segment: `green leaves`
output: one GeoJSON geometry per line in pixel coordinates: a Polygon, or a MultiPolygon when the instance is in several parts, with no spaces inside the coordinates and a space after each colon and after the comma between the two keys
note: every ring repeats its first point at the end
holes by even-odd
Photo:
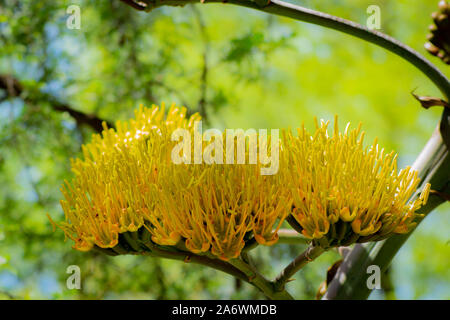
{"type": "Polygon", "coordinates": [[[262,46],[265,42],[264,35],[259,32],[253,33],[253,32],[238,38],[231,40],[229,52],[225,57],[225,61],[232,61],[240,63],[245,58],[247,58],[257,51],[261,50],[262,46]]]}

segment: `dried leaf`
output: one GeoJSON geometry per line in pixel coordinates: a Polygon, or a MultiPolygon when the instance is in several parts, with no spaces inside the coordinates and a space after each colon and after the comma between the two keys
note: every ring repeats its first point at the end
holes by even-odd
{"type": "Polygon", "coordinates": [[[450,104],[444,100],[443,99],[427,96],[421,96],[417,95],[413,92],[411,93],[414,97],[414,98],[420,102],[422,107],[426,109],[427,109],[434,106],[442,106],[448,108],[450,108],[450,104]]]}

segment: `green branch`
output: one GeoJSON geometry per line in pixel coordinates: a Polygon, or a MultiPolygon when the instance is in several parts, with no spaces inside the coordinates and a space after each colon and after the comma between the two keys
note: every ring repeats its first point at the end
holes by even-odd
{"type": "MultiPolygon", "coordinates": [[[[130,245],[133,243],[133,246],[140,246],[144,251],[136,249],[135,254],[139,254],[175,260],[183,261],[186,263],[194,263],[206,266],[226,273],[244,281],[252,285],[261,291],[270,299],[287,300],[293,300],[292,296],[285,290],[275,290],[273,283],[265,278],[260,274],[250,265],[250,261],[247,262],[239,258],[228,261],[223,261],[207,253],[204,255],[198,255],[188,251],[181,241],[176,247],[169,250],[153,243],[149,238],[149,232],[144,232],[145,236],[141,239],[132,240],[130,234],[125,238],[130,245]]],[[[136,233],[131,233],[131,235],[136,235],[136,233]]],[[[248,258],[244,252],[244,257],[248,258]]]]}
{"type": "Polygon", "coordinates": [[[149,239],[147,234],[147,239],[140,239],[141,248],[145,250],[136,252],[138,254],[146,255],[174,260],[183,261],[186,263],[193,263],[202,265],[221,271],[239,279],[243,280],[248,282],[248,278],[245,274],[235,267],[229,263],[221,260],[205,256],[199,255],[189,252],[185,252],[176,250],[170,251],[155,244],[149,239]]]}
{"type": "Polygon", "coordinates": [[[246,281],[258,288],[261,291],[269,298],[275,300],[293,300],[293,298],[284,288],[280,290],[276,290],[274,283],[270,281],[265,278],[257,271],[247,263],[240,258],[230,260],[230,264],[236,268],[242,271],[247,277],[246,281]]]}
{"type": "Polygon", "coordinates": [[[301,254],[292,261],[289,265],[284,268],[274,281],[274,285],[276,290],[284,290],[285,284],[290,281],[291,281],[291,277],[307,264],[315,259],[319,256],[326,250],[319,246],[310,246],[301,254]]]}

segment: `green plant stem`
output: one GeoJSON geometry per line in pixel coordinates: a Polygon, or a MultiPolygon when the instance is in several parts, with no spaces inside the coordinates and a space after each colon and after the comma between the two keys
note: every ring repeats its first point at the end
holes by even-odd
{"type": "Polygon", "coordinates": [[[194,263],[210,267],[228,274],[240,279],[248,282],[248,277],[241,271],[229,263],[218,259],[213,259],[206,256],[197,255],[189,252],[168,251],[161,249],[156,245],[146,241],[145,246],[150,250],[138,253],[151,256],[175,260],[183,261],[187,263],[194,263]]]}
{"type": "Polygon", "coordinates": [[[310,246],[301,254],[292,261],[289,265],[285,267],[277,277],[274,282],[275,290],[284,290],[285,284],[291,280],[291,277],[307,264],[315,259],[323,253],[325,249],[319,246],[310,246]]]}
{"type": "Polygon", "coordinates": [[[247,241],[246,242],[244,247],[243,250],[245,252],[252,250],[258,246],[258,243],[254,237],[253,237],[247,241]]]}
{"type": "Polygon", "coordinates": [[[230,260],[230,264],[243,272],[247,277],[247,282],[253,285],[266,295],[269,299],[276,300],[293,300],[293,297],[285,290],[275,290],[274,283],[270,281],[265,278],[257,271],[244,261],[238,258],[230,260]]]}
{"type": "Polygon", "coordinates": [[[286,219],[286,221],[294,230],[300,234],[301,234],[302,230],[303,230],[299,223],[296,220],[292,214],[289,214],[286,219]]]}
{"type": "MultiPolygon", "coordinates": [[[[226,3],[246,7],[273,14],[286,17],[336,30],[356,37],[384,48],[392,52],[411,63],[425,74],[440,90],[447,99],[450,99],[450,85],[448,80],[442,72],[438,69],[429,61],[419,53],[395,39],[381,32],[375,30],[371,30],[356,23],[339,17],[306,8],[293,4],[278,0],[263,1],[241,0],[227,0],[226,3]]],[[[147,4],[146,10],[149,11],[153,9],[164,5],[173,6],[183,6],[189,3],[198,3],[198,1],[188,0],[143,0],[142,2],[147,4]]],[[[202,3],[219,3],[225,1],[219,0],[207,0],[202,3]]]]}
{"type": "MultiPolygon", "coordinates": [[[[140,254],[169,259],[183,261],[186,263],[194,263],[213,268],[226,273],[244,281],[254,286],[264,293],[269,299],[285,300],[289,300],[293,299],[287,291],[275,291],[272,283],[266,279],[256,271],[255,271],[251,265],[240,259],[233,259],[229,261],[223,261],[219,259],[216,259],[209,255],[198,255],[190,252],[180,251],[169,251],[162,249],[157,245],[150,241],[142,242],[148,250],[134,253],[135,254],[140,254]]],[[[183,246],[179,243],[178,246],[179,250],[183,250],[183,246]]]]}

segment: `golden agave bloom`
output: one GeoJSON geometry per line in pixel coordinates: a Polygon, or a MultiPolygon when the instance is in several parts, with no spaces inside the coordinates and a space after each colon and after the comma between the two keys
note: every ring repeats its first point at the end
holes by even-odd
{"type": "MultiPolygon", "coordinates": [[[[190,137],[197,134],[195,124],[201,118],[196,114],[187,119],[185,109],[172,106],[165,117],[164,107],[141,108],[135,112],[135,120],[116,123],[116,130],[106,128],[101,135],[94,135],[91,143],[83,147],[83,159],[72,160],[73,180],[65,182],[62,190],[65,200],[60,201],[67,220],[58,225],[75,244],[74,249],[85,251],[96,248],[112,254],[143,253],[157,246],[164,249],[187,251],[197,254],[211,255],[226,260],[238,257],[245,246],[255,240],[258,244],[272,245],[278,240],[277,232],[289,214],[288,221],[306,237],[326,248],[334,246],[381,239],[396,233],[404,233],[413,227],[417,209],[426,202],[429,190],[429,184],[418,199],[407,202],[419,183],[417,173],[408,167],[397,174],[395,155],[378,149],[376,142],[369,148],[363,148],[363,133],[359,137],[360,128],[340,134],[336,123],[333,137],[329,137],[327,131],[328,123],[322,123],[312,136],[304,128],[298,130],[298,136],[285,131],[281,140],[279,172],[273,175],[260,175],[261,159],[254,164],[186,163],[174,163],[172,156],[177,144],[172,135],[176,129],[184,128],[190,137]]],[[[250,159],[250,146],[245,142],[245,158],[250,159]]],[[[223,153],[230,152],[227,146],[223,145],[223,153]]],[[[236,159],[238,150],[231,151],[236,159]]],[[[225,138],[226,133],[220,133],[219,137],[225,138]]],[[[202,149],[208,146],[202,141],[202,149]]]]}
{"type": "Polygon", "coordinates": [[[194,134],[194,123],[201,118],[196,114],[186,120],[186,110],[172,106],[165,118],[163,108],[154,106],[150,109],[141,107],[135,114],[135,119],[127,122],[117,122],[117,130],[105,128],[102,135],[94,135],[91,143],[83,147],[83,158],[72,161],[72,167],[75,177],[70,183],[66,181],[62,191],[65,198],[61,203],[66,216],[66,221],[58,225],[70,239],[75,241],[74,248],[84,252],[93,248],[111,248],[116,254],[142,251],[145,240],[161,246],[180,246],[194,253],[209,253],[224,260],[237,257],[248,239],[253,236],[258,243],[269,245],[277,241],[277,231],[292,205],[287,189],[278,189],[280,176],[263,176],[259,174],[260,164],[221,165],[217,164],[174,164],[171,159],[171,152],[176,144],[170,137],[175,129],[183,128],[194,134]]]}
{"type": "Polygon", "coordinates": [[[360,134],[361,126],[351,131],[348,124],[343,133],[339,133],[336,116],[333,136],[329,136],[327,130],[329,122],[316,123],[316,132],[310,135],[305,128],[299,129],[296,137],[290,132],[284,133],[283,138],[280,167],[289,168],[281,172],[286,175],[285,181],[292,189],[293,202],[291,223],[306,237],[324,247],[347,245],[352,243],[381,240],[395,233],[406,233],[415,225],[416,211],[427,201],[430,185],[426,185],[419,198],[408,202],[419,183],[417,172],[408,167],[397,173],[397,157],[393,152],[387,153],[379,147],[376,140],[370,147],[363,147],[364,131],[360,134]]]}
{"type": "MultiPolygon", "coordinates": [[[[174,107],[170,109],[165,120],[164,109],[155,107],[149,109],[140,107],[135,113],[135,120],[116,123],[117,130],[105,128],[102,135],[93,135],[92,142],[82,147],[84,159],[72,160],[72,170],[76,176],[70,183],[66,180],[62,192],[66,200],[60,202],[66,216],[66,222],[59,225],[65,232],[68,237],[75,241],[75,249],[82,251],[88,251],[95,245],[101,248],[111,248],[117,246],[119,233],[133,232],[144,226],[146,218],[154,209],[157,190],[156,185],[159,178],[158,172],[159,168],[171,159],[166,158],[165,146],[169,140],[170,132],[180,127],[192,130],[194,121],[200,119],[196,114],[189,119],[185,119],[185,111],[174,107]]],[[[161,232],[157,235],[162,241],[176,237],[172,231],[158,225],[154,226],[161,232]]]]}
{"type": "Polygon", "coordinates": [[[287,214],[292,202],[289,198],[286,189],[277,188],[280,184],[279,176],[261,176],[257,165],[230,165],[226,164],[196,165],[183,164],[178,166],[171,166],[169,170],[174,173],[166,176],[177,176],[177,180],[167,179],[162,183],[161,201],[157,206],[158,216],[170,217],[167,223],[171,230],[175,230],[185,241],[186,248],[195,253],[201,253],[209,251],[214,255],[224,260],[238,257],[246,242],[252,235],[259,244],[271,245],[277,241],[277,231],[287,214]]]}

